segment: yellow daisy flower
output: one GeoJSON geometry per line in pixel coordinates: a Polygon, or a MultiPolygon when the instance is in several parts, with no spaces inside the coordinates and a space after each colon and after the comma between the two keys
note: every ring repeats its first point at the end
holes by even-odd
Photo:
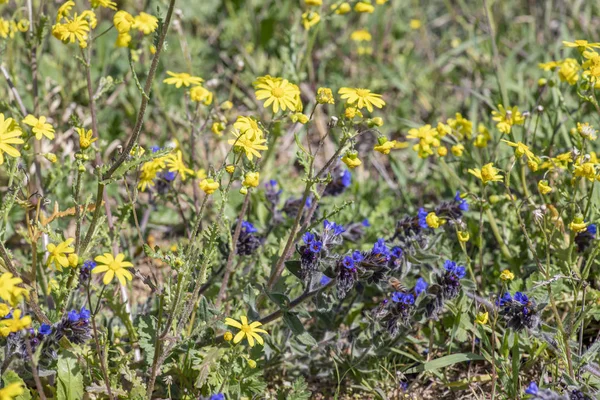
{"type": "Polygon", "coordinates": [[[47,261],[47,265],[49,266],[53,264],[58,271],[62,271],[62,267],[69,267],[68,254],[75,252],[74,248],[70,247],[74,240],[73,238],[70,238],[56,245],[52,243],[49,243],[46,248],[49,254],[47,261]]]}
{"type": "Polygon", "coordinates": [[[31,126],[37,140],[41,140],[43,136],[46,136],[49,140],[53,140],[55,137],[54,133],[55,131],[52,125],[46,122],[47,120],[45,116],[41,116],[38,118],[30,114],[21,121],[25,124],[31,126]]]}
{"type": "Polygon", "coordinates": [[[193,76],[187,73],[176,73],[169,71],[166,73],[172,77],[163,80],[163,82],[171,85],[175,85],[177,89],[183,86],[188,87],[191,85],[200,85],[204,80],[199,77],[193,76]]]}
{"type": "Polygon", "coordinates": [[[298,104],[299,90],[297,86],[282,78],[273,78],[269,76],[257,78],[255,95],[258,100],[266,100],[263,107],[267,108],[272,105],[273,111],[276,114],[280,109],[283,111],[296,109],[298,104]]]}
{"type": "Polygon", "coordinates": [[[113,279],[116,276],[119,281],[122,285],[126,285],[126,280],[132,280],[133,277],[130,271],[125,268],[134,266],[131,262],[124,261],[124,254],[120,253],[115,257],[110,253],[104,253],[103,255],[97,256],[94,260],[99,264],[91,272],[95,274],[106,272],[103,278],[103,284],[108,285],[113,279]]]}
{"type": "Polygon", "coordinates": [[[20,137],[22,133],[12,118],[5,119],[4,114],[0,113],[0,165],[4,163],[4,153],[12,157],[20,157],[20,152],[11,145],[18,144],[23,144],[24,142],[20,137]]]}
{"type": "Polygon", "coordinates": [[[185,181],[187,176],[185,175],[194,175],[194,171],[191,169],[186,167],[182,157],[182,153],[179,149],[176,154],[171,154],[166,157],[166,164],[170,172],[176,172],[180,174],[182,181],[185,181]]]}
{"type": "Polygon", "coordinates": [[[248,325],[248,320],[246,316],[240,316],[240,323],[234,319],[230,318],[225,318],[225,324],[236,328],[240,329],[233,339],[233,343],[236,344],[243,340],[245,336],[250,347],[254,347],[255,341],[262,345],[264,344],[264,340],[258,333],[267,334],[269,333],[262,329],[257,328],[263,324],[258,321],[253,322],[248,325]]]}
{"type": "Polygon", "coordinates": [[[490,182],[500,181],[504,179],[503,178],[498,169],[494,168],[493,163],[489,163],[485,165],[480,169],[469,169],[468,172],[480,179],[484,185],[490,182]]]}
{"type": "Polygon", "coordinates": [[[15,333],[27,328],[31,325],[32,320],[30,316],[26,315],[21,319],[22,310],[18,309],[14,309],[12,318],[0,321],[0,335],[5,337],[9,335],[9,333],[15,333]]]}
{"type": "Polygon", "coordinates": [[[372,93],[369,89],[355,88],[350,88],[344,87],[338,90],[338,94],[341,94],[341,98],[346,100],[347,104],[352,104],[356,103],[357,109],[367,108],[368,112],[373,112],[373,106],[378,108],[382,108],[385,104],[380,94],[372,93]]]}
{"type": "Polygon", "coordinates": [[[151,15],[144,12],[140,12],[140,14],[134,17],[134,23],[132,27],[137,29],[141,32],[143,32],[146,36],[153,32],[158,28],[158,19],[151,15]]]}

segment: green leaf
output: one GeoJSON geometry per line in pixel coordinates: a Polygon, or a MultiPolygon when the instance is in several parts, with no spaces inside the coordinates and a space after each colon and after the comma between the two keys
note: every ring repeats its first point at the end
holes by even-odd
{"type": "Polygon", "coordinates": [[[140,318],[138,326],[139,338],[139,345],[144,351],[146,364],[149,365],[153,362],[155,348],[154,347],[155,342],[154,339],[157,334],[156,329],[156,324],[153,317],[147,315],[140,318]]]}
{"type": "Polygon", "coordinates": [[[436,359],[417,366],[409,369],[403,373],[408,374],[421,372],[428,371],[434,371],[438,369],[445,368],[451,365],[462,362],[469,361],[473,361],[482,360],[485,358],[480,355],[472,353],[461,353],[457,354],[454,354],[442,357],[436,359]]]}
{"type": "Polygon", "coordinates": [[[83,398],[84,391],[83,382],[83,376],[75,356],[71,353],[66,351],[59,356],[57,366],[57,400],[75,400],[83,398]]]}
{"type": "Polygon", "coordinates": [[[316,346],[318,345],[317,341],[306,331],[296,336],[296,339],[301,343],[307,346],[312,346],[310,347],[316,346]]]}
{"type": "Polygon", "coordinates": [[[30,400],[32,397],[30,392],[27,388],[23,380],[14,370],[8,370],[3,374],[2,379],[5,387],[10,384],[15,383],[21,383],[25,390],[22,394],[13,398],[13,400],[30,400]]]}
{"type": "Polygon", "coordinates": [[[284,312],[283,315],[283,320],[285,324],[292,332],[295,336],[302,334],[305,330],[303,325],[302,323],[296,315],[290,312],[284,312]]]}
{"type": "Polygon", "coordinates": [[[298,260],[293,260],[289,261],[285,261],[285,267],[294,275],[299,279],[302,280],[302,278],[300,274],[301,268],[301,262],[298,260]]]}

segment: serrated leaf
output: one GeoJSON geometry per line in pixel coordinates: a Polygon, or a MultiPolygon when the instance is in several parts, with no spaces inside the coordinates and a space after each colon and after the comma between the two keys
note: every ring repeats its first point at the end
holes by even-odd
{"type": "Polygon", "coordinates": [[[139,339],[139,345],[144,351],[146,364],[149,365],[153,362],[155,347],[155,338],[157,334],[156,329],[156,325],[154,320],[151,316],[147,315],[140,318],[138,325],[139,339]]]}

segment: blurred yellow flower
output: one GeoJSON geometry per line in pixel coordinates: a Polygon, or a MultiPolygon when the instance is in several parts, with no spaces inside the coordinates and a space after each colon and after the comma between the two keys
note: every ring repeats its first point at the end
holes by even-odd
{"type": "Polygon", "coordinates": [[[204,179],[200,181],[199,186],[201,190],[205,192],[205,194],[210,195],[214,193],[219,187],[220,186],[218,182],[214,181],[214,179],[210,178],[208,179],[204,179]]]}
{"type": "Polygon", "coordinates": [[[465,231],[458,231],[457,234],[458,240],[463,243],[465,243],[469,241],[470,240],[470,236],[469,232],[465,231]]]}
{"type": "Polygon", "coordinates": [[[47,123],[47,120],[45,116],[41,116],[37,118],[29,113],[22,121],[25,124],[31,126],[37,140],[41,140],[44,135],[51,140],[55,137],[54,133],[54,129],[51,124],[47,123]]]}
{"type": "Polygon", "coordinates": [[[417,30],[421,28],[422,24],[420,20],[418,19],[411,19],[409,23],[410,28],[413,30],[417,30]]]}
{"type": "Polygon", "coordinates": [[[451,148],[451,150],[452,154],[457,157],[462,157],[464,152],[464,145],[460,144],[454,145],[451,148]]]}
{"type": "Polygon", "coordinates": [[[0,321],[0,335],[4,337],[8,336],[11,333],[16,333],[31,326],[32,318],[28,315],[26,315],[21,318],[22,311],[19,309],[15,309],[13,312],[12,318],[4,319],[0,321]]]}
{"type": "Polygon", "coordinates": [[[568,224],[569,229],[575,233],[578,233],[586,230],[587,228],[587,224],[588,223],[584,222],[582,215],[577,215],[569,225],[568,224]]]}
{"type": "Polygon", "coordinates": [[[117,11],[113,17],[113,23],[116,29],[120,34],[129,32],[135,22],[134,16],[125,11],[121,10],[117,11]]]}
{"type": "Polygon", "coordinates": [[[374,7],[372,4],[362,1],[360,1],[355,4],[354,11],[360,13],[373,13],[374,11],[374,7]]]}
{"type": "Polygon", "coordinates": [[[12,118],[5,119],[4,114],[0,113],[0,165],[4,163],[4,153],[12,157],[20,157],[20,152],[15,148],[12,145],[25,143],[21,138],[22,132],[12,118]]]}
{"type": "Polygon", "coordinates": [[[339,7],[337,4],[332,5],[330,9],[335,10],[335,14],[342,15],[349,13],[351,10],[351,6],[348,2],[344,2],[340,4],[339,3],[339,7]]]}
{"type": "Polygon", "coordinates": [[[187,73],[175,73],[167,70],[167,74],[172,77],[163,80],[163,82],[171,85],[175,85],[178,89],[182,86],[188,87],[191,85],[200,85],[203,81],[203,79],[199,77],[193,76],[187,73]]]}
{"type": "Polygon", "coordinates": [[[341,160],[343,162],[351,169],[353,169],[361,165],[362,161],[358,158],[358,153],[355,151],[348,151],[341,160]]]}
{"type": "Polygon", "coordinates": [[[553,189],[546,180],[542,180],[540,181],[539,181],[537,186],[540,193],[544,195],[549,193],[553,191],[553,189]]]}
{"type": "Polygon", "coordinates": [[[244,181],[241,183],[246,187],[257,187],[259,184],[259,179],[260,175],[259,172],[248,172],[245,174],[244,181]]]}
{"type": "Polygon", "coordinates": [[[151,15],[144,12],[140,12],[140,14],[134,17],[134,22],[132,27],[138,30],[146,35],[148,35],[153,32],[158,28],[158,19],[151,15]]]}
{"type": "Polygon", "coordinates": [[[330,88],[323,87],[319,87],[317,93],[316,100],[318,104],[335,104],[335,102],[332,91],[330,88]]]}
{"type": "Polygon", "coordinates": [[[476,324],[484,325],[488,323],[489,317],[489,313],[487,312],[480,312],[482,313],[478,313],[475,320],[476,324]]]}
{"type": "Polygon", "coordinates": [[[187,175],[194,175],[194,171],[186,166],[183,160],[182,152],[179,150],[174,154],[170,154],[167,156],[165,161],[168,168],[169,172],[177,172],[181,177],[182,181],[186,181],[187,175]]]}
{"type": "Polygon", "coordinates": [[[14,277],[12,273],[7,272],[0,275],[0,298],[14,306],[16,306],[24,297],[28,297],[28,290],[17,285],[23,283],[22,279],[18,277],[14,277]]]}
{"type": "Polygon", "coordinates": [[[511,108],[509,106],[506,110],[503,105],[499,104],[497,112],[496,110],[492,111],[493,120],[497,122],[497,128],[503,133],[510,133],[513,125],[523,125],[525,119],[515,106],[511,108]]]}
{"type": "Polygon", "coordinates": [[[442,219],[437,216],[435,212],[431,212],[427,214],[426,218],[426,222],[429,227],[434,229],[438,228],[446,222],[442,219]]]}
{"type": "Polygon", "coordinates": [[[93,133],[91,129],[86,131],[83,127],[79,127],[75,129],[79,136],[79,140],[81,149],[86,149],[91,146],[91,144],[97,140],[97,138],[93,138],[93,133]]]}
{"type": "Polygon", "coordinates": [[[372,36],[371,35],[368,31],[363,29],[364,30],[357,30],[351,33],[351,39],[356,42],[358,42],[367,41],[367,42],[372,40],[372,36]]]}
{"type": "Polygon", "coordinates": [[[515,276],[512,272],[507,269],[506,269],[502,271],[500,275],[500,279],[504,281],[511,281],[513,280],[515,276]]]}
{"type": "Polygon", "coordinates": [[[200,85],[196,85],[190,89],[190,97],[192,101],[197,102],[201,102],[205,105],[209,105],[212,104],[213,98],[213,93],[207,89],[200,85]]]}
{"type": "Polygon", "coordinates": [[[117,4],[114,2],[110,0],[91,0],[91,4],[92,8],[102,7],[114,10],[117,10],[117,4]]]}
{"type": "Polygon", "coordinates": [[[12,382],[14,383],[7,384],[4,388],[0,389],[0,400],[12,400],[17,398],[22,395],[25,391],[22,383],[18,382],[12,382]]]}
{"type": "Polygon", "coordinates": [[[302,14],[302,22],[305,30],[309,30],[312,27],[319,23],[321,19],[319,13],[312,11],[308,11],[302,14]]]}
{"type": "Polygon", "coordinates": [[[476,177],[481,180],[484,185],[490,182],[500,181],[504,178],[500,175],[499,170],[494,167],[492,162],[484,165],[481,169],[475,168],[477,169],[470,169],[467,171],[476,177]]]}
{"type": "Polygon", "coordinates": [[[589,140],[593,140],[597,139],[597,131],[588,123],[586,123],[582,124],[578,122],[577,125],[577,130],[582,137],[589,140]]]}

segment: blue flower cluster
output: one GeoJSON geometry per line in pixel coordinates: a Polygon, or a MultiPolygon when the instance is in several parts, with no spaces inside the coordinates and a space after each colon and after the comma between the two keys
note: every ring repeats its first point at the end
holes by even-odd
{"type": "Polygon", "coordinates": [[[73,323],[81,321],[87,322],[89,319],[91,315],[89,310],[84,307],[82,307],[80,311],[72,310],[68,313],[68,320],[73,323]]]}
{"type": "Polygon", "coordinates": [[[448,272],[455,275],[460,279],[464,278],[466,274],[466,270],[464,266],[460,266],[455,262],[450,260],[446,260],[444,264],[444,269],[448,272]]]}
{"type": "Polygon", "coordinates": [[[323,245],[322,241],[318,240],[317,239],[313,233],[309,232],[305,232],[304,236],[303,234],[303,239],[304,243],[308,246],[308,250],[312,253],[319,253],[322,249],[323,245]]]}

